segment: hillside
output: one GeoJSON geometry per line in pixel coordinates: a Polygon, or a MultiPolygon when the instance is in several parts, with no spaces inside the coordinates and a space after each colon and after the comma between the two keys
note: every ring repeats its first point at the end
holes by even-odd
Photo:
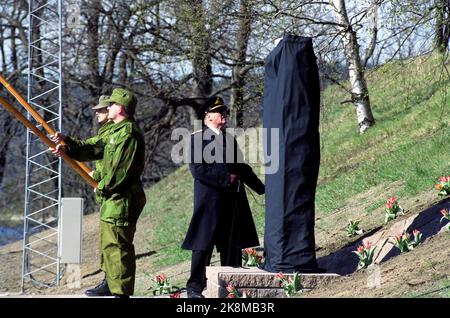
{"type": "MultiPolygon", "coordinates": [[[[384,203],[388,197],[396,196],[405,211],[405,217],[425,210],[439,203],[450,206],[449,199],[440,200],[434,187],[439,176],[450,175],[449,151],[450,147],[450,99],[449,95],[450,79],[448,74],[449,60],[443,62],[440,57],[431,55],[404,61],[393,61],[369,73],[368,82],[376,125],[363,135],[359,136],[353,106],[340,103],[349,98],[340,86],[330,86],[323,92],[321,119],[321,164],[316,200],[316,240],[318,257],[324,257],[341,249],[360,238],[347,238],[345,228],[349,219],[361,219],[361,227],[367,232],[382,228],[384,219],[384,203]]],[[[173,284],[183,288],[188,277],[190,253],[179,248],[186,232],[192,211],[192,178],[186,165],[176,171],[147,190],[148,202],[138,224],[135,240],[137,259],[136,295],[143,296],[150,295],[154,275],[164,272],[170,277],[173,284]]],[[[374,291],[366,287],[366,273],[354,272],[326,290],[317,290],[302,296],[389,297],[395,296],[410,297],[421,295],[450,297],[449,233],[441,233],[428,239],[414,251],[391,259],[383,265],[382,272],[387,281],[374,291]]],[[[83,290],[97,283],[102,277],[98,272],[98,240],[97,235],[98,213],[85,217],[83,262],[81,269],[83,280],[80,288],[55,287],[47,290],[30,290],[29,293],[63,294],[81,294],[83,290]]],[[[0,263],[6,268],[17,268],[19,273],[0,274],[0,293],[13,293],[19,291],[20,286],[21,242],[8,245],[0,250],[0,263]]],[[[262,244],[264,217],[264,197],[248,195],[262,244]]],[[[255,165],[255,171],[261,175],[260,166],[255,165]]]]}

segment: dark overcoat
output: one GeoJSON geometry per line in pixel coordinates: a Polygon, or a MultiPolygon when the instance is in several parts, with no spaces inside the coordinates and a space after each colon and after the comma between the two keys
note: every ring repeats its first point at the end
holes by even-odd
{"type": "Polygon", "coordinates": [[[182,245],[182,249],[205,251],[215,244],[219,252],[222,247],[229,248],[245,248],[259,245],[256,229],[248,202],[244,184],[260,194],[264,194],[264,185],[255,174],[249,165],[241,162],[242,156],[235,138],[228,134],[222,133],[218,135],[204,125],[203,129],[191,135],[190,152],[190,162],[189,167],[194,179],[194,212],[185,239],[182,245]],[[230,173],[239,175],[239,182],[230,185],[230,173]]]}

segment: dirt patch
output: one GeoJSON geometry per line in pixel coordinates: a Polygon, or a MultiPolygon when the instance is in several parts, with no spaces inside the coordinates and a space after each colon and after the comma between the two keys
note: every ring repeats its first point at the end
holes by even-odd
{"type": "MultiPolygon", "coordinates": [[[[82,277],[80,288],[73,287],[77,284],[67,284],[67,279],[74,278],[66,272],[61,281],[61,286],[57,287],[41,289],[34,288],[29,286],[25,286],[25,293],[30,294],[79,294],[83,288],[91,286],[101,279],[98,274],[94,274],[98,271],[99,264],[98,239],[99,213],[94,213],[83,217],[83,240],[82,263],[79,267],[79,271],[72,273],[82,277]]],[[[22,241],[18,241],[7,245],[0,249],[0,263],[4,268],[8,268],[8,271],[0,271],[0,292],[4,295],[13,295],[21,292],[21,287],[22,264],[23,250],[22,241]]],[[[67,271],[66,265],[62,265],[62,271],[67,271]]]]}

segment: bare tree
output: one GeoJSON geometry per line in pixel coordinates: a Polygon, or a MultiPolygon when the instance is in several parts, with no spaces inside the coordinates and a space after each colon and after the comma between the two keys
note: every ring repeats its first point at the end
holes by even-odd
{"type": "Polygon", "coordinates": [[[246,73],[249,69],[246,64],[247,54],[247,49],[251,35],[252,13],[252,0],[241,0],[239,6],[239,14],[238,19],[239,23],[239,27],[235,43],[236,47],[233,60],[234,65],[232,67],[232,84],[231,99],[230,103],[232,107],[233,113],[232,119],[234,127],[243,127],[244,107],[244,94],[246,73]]]}
{"type": "Polygon", "coordinates": [[[362,133],[375,123],[375,120],[371,110],[369,94],[364,74],[364,68],[361,59],[356,32],[350,22],[344,0],[331,0],[335,13],[337,22],[341,25],[339,27],[341,34],[341,39],[348,68],[351,87],[352,99],[356,109],[357,119],[360,133],[362,133]]]}

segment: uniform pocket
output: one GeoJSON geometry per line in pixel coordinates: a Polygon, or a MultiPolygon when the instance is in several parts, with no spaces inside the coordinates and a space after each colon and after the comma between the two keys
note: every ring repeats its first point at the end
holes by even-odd
{"type": "Polygon", "coordinates": [[[128,222],[129,214],[129,201],[127,197],[117,193],[114,193],[111,197],[105,200],[102,206],[101,211],[101,218],[106,221],[114,221],[114,223],[121,223],[128,222]]]}

